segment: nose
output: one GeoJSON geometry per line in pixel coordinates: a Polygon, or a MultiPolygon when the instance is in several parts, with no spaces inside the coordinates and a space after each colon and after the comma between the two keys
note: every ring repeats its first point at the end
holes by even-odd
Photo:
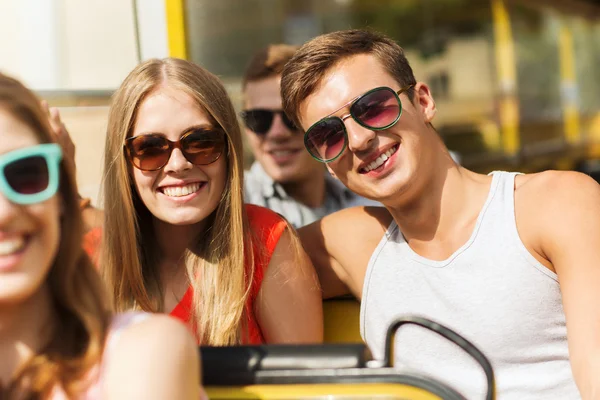
{"type": "Polygon", "coordinates": [[[14,217],[17,211],[19,206],[15,204],[8,200],[4,194],[0,191],[0,228],[7,225],[14,217]]]}
{"type": "Polygon", "coordinates": [[[294,133],[284,124],[281,113],[274,113],[273,120],[271,126],[266,136],[269,138],[277,140],[277,139],[281,140],[289,137],[294,133]]]}
{"type": "Polygon", "coordinates": [[[182,152],[180,148],[174,148],[171,153],[168,163],[164,166],[164,172],[167,173],[177,174],[189,170],[193,168],[193,164],[187,160],[182,152]]]}
{"type": "Polygon", "coordinates": [[[359,124],[348,115],[341,118],[345,126],[348,138],[348,147],[352,152],[359,153],[363,151],[369,150],[372,145],[373,140],[375,139],[377,135],[375,131],[364,127],[359,124]]]}

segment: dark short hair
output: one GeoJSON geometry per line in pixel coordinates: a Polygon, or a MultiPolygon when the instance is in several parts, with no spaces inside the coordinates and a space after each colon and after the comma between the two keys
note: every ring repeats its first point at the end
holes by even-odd
{"type": "Polygon", "coordinates": [[[285,65],[295,54],[299,47],[285,44],[273,44],[261,49],[254,54],[250,60],[243,75],[242,88],[245,90],[247,83],[275,76],[281,75],[285,65]]]}
{"type": "MultiPolygon", "coordinates": [[[[372,54],[378,59],[389,74],[394,77],[401,87],[416,84],[413,72],[404,54],[404,50],[393,40],[383,34],[374,31],[353,29],[323,34],[305,43],[285,66],[282,73],[281,90],[284,111],[297,126],[301,126],[299,115],[299,108],[304,100],[316,91],[322,79],[327,72],[341,61],[355,55],[364,54],[372,54]]],[[[411,102],[415,91],[411,88],[406,92],[411,102]]]]}

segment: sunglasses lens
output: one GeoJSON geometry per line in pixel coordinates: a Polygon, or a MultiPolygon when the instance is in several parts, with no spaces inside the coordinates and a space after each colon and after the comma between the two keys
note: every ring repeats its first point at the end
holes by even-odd
{"type": "Polygon", "coordinates": [[[334,159],[340,155],[344,149],[346,142],[345,129],[342,121],[338,118],[326,118],[312,126],[307,132],[305,136],[305,146],[312,156],[322,161],[329,161],[334,159]]]}
{"type": "Polygon", "coordinates": [[[289,129],[292,131],[297,131],[298,129],[295,125],[287,116],[284,112],[281,112],[280,116],[281,115],[283,122],[287,127],[289,129]]]}
{"type": "Polygon", "coordinates": [[[41,156],[30,156],[15,161],[5,166],[4,170],[4,174],[7,182],[15,192],[25,195],[41,193],[49,186],[49,172],[47,163],[45,158],[41,156]]]}
{"type": "Polygon", "coordinates": [[[274,115],[273,111],[267,110],[247,110],[242,113],[242,117],[246,127],[252,131],[257,134],[266,134],[271,127],[274,115]]]}
{"type": "Polygon", "coordinates": [[[224,150],[225,146],[225,139],[224,134],[220,131],[200,129],[197,129],[186,135],[181,141],[185,156],[190,162],[196,165],[207,165],[213,163],[220,157],[224,150]]]}
{"type": "Polygon", "coordinates": [[[381,88],[367,94],[354,103],[350,109],[350,112],[356,121],[369,128],[378,129],[386,128],[394,124],[399,118],[401,110],[401,106],[397,96],[393,90],[388,88],[381,88]]]}
{"type": "Polygon", "coordinates": [[[159,135],[141,135],[134,138],[128,142],[129,153],[133,164],[138,168],[146,171],[157,170],[163,167],[168,162],[171,151],[168,141],[163,137],[159,135]]]}

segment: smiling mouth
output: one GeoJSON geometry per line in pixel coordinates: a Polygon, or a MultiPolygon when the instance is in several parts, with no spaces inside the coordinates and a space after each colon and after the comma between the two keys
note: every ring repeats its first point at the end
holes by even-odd
{"type": "Polygon", "coordinates": [[[16,237],[0,241],[0,257],[10,256],[20,252],[24,249],[27,242],[26,238],[22,236],[16,237]]]}
{"type": "Polygon", "coordinates": [[[376,159],[366,166],[361,168],[359,172],[364,174],[377,169],[384,165],[387,160],[399,149],[399,143],[382,154],[376,159]]]}
{"type": "Polygon", "coordinates": [[[193,183],[183,186],[172,186],[160,188],[160,192],[169,197],[181,197],[189,195],[199,191],[203,187],[206,185],[206,182],[197,182],[193,183]]]}

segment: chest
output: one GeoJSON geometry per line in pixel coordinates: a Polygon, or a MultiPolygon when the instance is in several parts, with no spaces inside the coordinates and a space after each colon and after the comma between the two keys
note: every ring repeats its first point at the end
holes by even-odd
{"type": "Polygon", "coordinates": [[[385,249],[373,263],[367,272],[363,297],[363,331],[378,343],[383,341],[382,333],[387,325],[400,315],[409,314],[419,314],[445,324],[475,341],[488,352],[501,358],[507,347],[528,349],[544,336],[551,340],[562,341],[566,335],[566,329],[559,285],[552,273],[526,256],[525,251],[506,242],[499,242],[494,245],[487,244],[484,248],[468,247],[443,263],[428,263],[417,255],[404,252],[402,247],[385,249]]]}
{"type": "Polygon", "coordinates": [[[184,271],[178,271],[175,273],[163,274],[162,279],[161,278],[163,312],[169,312],[174,309],[181,300],[188,289],[190,285],[189,279],[184,271]]]}

